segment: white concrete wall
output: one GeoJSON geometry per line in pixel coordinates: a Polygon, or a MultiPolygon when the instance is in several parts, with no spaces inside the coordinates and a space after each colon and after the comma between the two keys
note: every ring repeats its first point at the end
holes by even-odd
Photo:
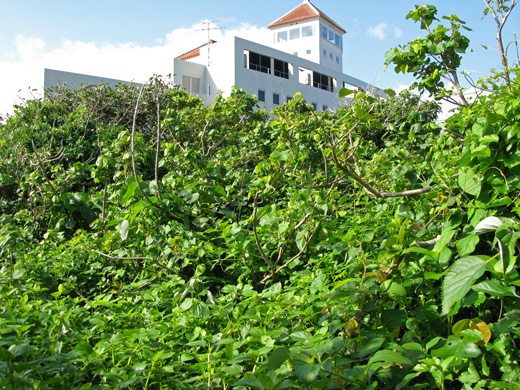
{"type": "Polygon", "coordinates": [[[320,64],[320,39],[319,20],[315,19],[295,23],[288,26],[283,26],[272,28],[273,34],[273,48],[280,50],[293,55],[297,52],[297,56],[320,64]],[[290,31],[296,28],[300,29],[300,38],[290,40],[290,31]],[[312,28],[313,34],[312,36],[303,37],[302,28],[312,28]],[[287,41],[278,41],[277,36],[278,32],[285,32],[287,35],[287,41]],[[310,50],[310,53],[306,52],[310,50]]]}
{"type": "Polygon", "coordinates": [[[374,90],[372,86],[360,80],[338,71],[299,57],[294,56],[279,50],[236,37],[235,42],[235,80],[234,85],[245,90],[249,93],[257,95],[259,89],[266,91],[266,101],[264,106],[268,109],[273,108],[273,93],[279,93],[282,99],[281,104],[285,102],[287,97],[300,92],[308,104],[315,103],[319,112],[325,106],[331,109],[337,109],[341,104],[338,97],[339,89],[343,87],[344,83],[366,90],[374,90]],[[292,64],[293,74],[287,79],[245,68],[243,58],[244,50],[248,50],[287,62],[292,64]],[[330,76],[337,81],[333,92],[324,90],[300,83],[299,71],[300,67],[306,69],[318,72],[325,75],[330,76]]]}
{"type": "Polygon", "coordinates": [[[80,89],[82,85],[93,85],[106,84],[110,86],[114,86],[120,83],[126,83],[133,84],[139,87],[143,84],[138,83],[96,76],[50,69],[44,69],[44,88],[56,87],[65,85],[73,90],[80,89]]]}

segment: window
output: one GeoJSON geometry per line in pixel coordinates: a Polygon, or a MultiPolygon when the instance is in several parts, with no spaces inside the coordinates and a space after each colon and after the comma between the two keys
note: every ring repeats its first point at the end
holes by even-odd
{"type": "Polygon", "coordinates": [[[317,109],[317,103],[313,102],[311,104],[314,110],[316,111],[317,109]]]}
{"type": "Polygon", "coordinates": [[[211,86],[209,83],[207,86],[207,94],[210,95],[211,95],[211,86]]]}
{"type": "Polygon", "coordinates": [[[298,28],[294,28],[296,29],[291,29],[289,32],[289,36],[290,40],[299,39],[300,37],[300,29],[298,28]]]}
{"type": "Polygon", "coordinates": [[[274,59],[274,75],[282,78],[289,79],[289,65],[287,62],[276,59],[274,59]]]}
{"type": "Polygon", "coordinates": [[[327,105],[323,105],[322,107],[323,111],[327,111],[328,110],[328,106],[327,105]]]}
{"type": "Polygon", "coordinates": [[[270,74],[271,72],[271,58],[254,52],[250,52],[249,55],[249,69],[250,69],[264,73],[266,73],[270,74]]]}
{"type": "Polygon", "coordinates": [[[329,53],[331,54],[329,56],[332,61],[333,59],[333,53],[329,53]]]}
{"type": "Polygon", "coordinates": [[[273,104],[278,105],[280,104],[280,94],[276,93],[273,93],[273,104]]]}
{"type": "Polygon", "coordinates": [[[198,78],[192,78],[191,92],[195,93],[199,93],[200,89],[200,79],[198,78]]]}
{"type": "Polygon", "coordinates": [[[328,31],[327,27],[321,24],[320,26],[321,30],[321,37],[327,39],[328,37],[328,31]]]}
{"type": "Polygon", "coordinates": [[[200,78],[197,78],[183,75],[182,78],[182,86],[185,91],[191,93],[199,93],[200,91],[200,78]]]}
{"type": "Polygon", "coordinates": [[[280,42],[287,41],[287,31],[282,31],[277,33],[277,40],[278,44],[280,42]]]}
{"type": "Polygon", "coordinates": [[[309,49],[307,49],[306,52],[307,55],[310,55],[311,54],[311,50],[309,49]]]}
{"type": "Polygon", "coordinates": [[[341,48],[342,46],[342,40],[340,35],[339,34],[335,34],[335,45],[341,48]]]}
{"type": "Polygon", "coordinates": [[[258,101],[265,102],[265,90],[260,90],[259,88],[258,93],[258,101]]]}
{"type": "Polygon", "coordinates": [[[303,27],[302,28],[302,37],[306,37],[313,36],[313,27],[311,26],[305,26],[303,27]]]}
{"type": "Polygon", "coordinates": [[[327,53],[326,49],[323,49],[323,56],[325,56],[326,58],[327,53]]]}
{"type": "Polygon", "coordinates": [[[290,101],[293,100],[293,97],[289,96],[288,96],[286,100],[287,100],[288,103],[290,101]]]}
{"type": "Polygon", "coordinates": [[[324,25],[320,24],[321,37],[326,40],[332,43],[341,48],[342,48],[342,39],[341,35],[336,33],[332,30],[328,28],[324,25]]]}
{"type": "Polygon", "coordinates": [[[328,76],[317,72],[313,72],[313,87],[318,88],[329,91],[333,92],[333,86],[331,81],[331,77],[328,76]]]}
{"type": "Polygon", "coordinates": [[[339,56],[336,56],[336,63],[339,64],[339,56]]]}

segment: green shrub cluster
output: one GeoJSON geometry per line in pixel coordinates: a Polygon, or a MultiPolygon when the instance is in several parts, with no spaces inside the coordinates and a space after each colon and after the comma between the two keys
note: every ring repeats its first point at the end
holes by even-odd
{"type": "Polygon", "coordinates": [[[20,105],[0,128],[0,387],[10,389],[391,389],[412,388],[517,389],[520,385],[520,314],[518,256],[520,193],[520,67],[479,82],[480,88],[491,92],[458,109],[441,127],[436,121],[440,106],[408,93],[383,98],[342,90],[349,103],[335,113],[316,112],[298,96],[269,115],[257,108],[256,98],[237,89],[208,107],[196,98],[154,77],[142,90],[123,85],[47,91],[47,98],[20,105]]]}

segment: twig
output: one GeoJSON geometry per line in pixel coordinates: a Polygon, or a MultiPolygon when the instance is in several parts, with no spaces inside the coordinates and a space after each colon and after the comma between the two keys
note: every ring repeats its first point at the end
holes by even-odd
{"type": "Polygon", "coordinates": [[[419,242],[418,242],[412,245],[413,246],[424,248],[427,248],[428,246],[436,244],[440,239],[442,237],[439,235],[435,238],[427,241],[419,242]]]}
{"type": "Polygon", "coordinates": [[[260,192],[260,191],[255,194],[254,198],[253,213],[253,233],[255,238],[255,242],[258,249],[264,261],[269,267],[271,269],[271,273],[274,274],[274,266],[267,258],[264,252],[260,242],[258,236],[256,228],[256,222],[257,212],[256,201],[257,197],[260,192]]]}
{"type": "Polygon", "coordinates": [[[301,256],[305,251],[306,250],[308,245],[314,236],[321,226],[321,220],[311,235],[307,238],[305,243],[299,253],[294,256],[284,264],[278,268],[275,272],[268,275],[259,283],[261,284],[265,284],[265,282],[284,269],[288,266],[295,260],[301,256]]]}
{"type": "Polygon", "coordinates": [[[164,212],[168,212],[160,206],[154,202],[152,202],[148,195],[144,191],[141,186],[140,182],[139,182],[135,166],[135,155],[134,151],[135,127],[138,108],[140,99],[145,85],[143,85],[140,90],[134,111],[132,126],[131,137],[131,153],[132,165],[133,175],[137,185],[141,193],[152,206],[164,212]]]}
{"type": "Polygon", "coordinates": [[[156,146],[155,169],[155,178],[157,189],[158,198],[162,201],[162,197],[161,193],[160,186],[158,171],[158,167],[160,148],[161,123],[160,120],[160,102],[158,96],[156,100],[157,102],[157,133],[156,146]]]}
{"type": "Polygon", "coordinates": [[[54,195],[57,195],[57,193],[54,187],[48,178],[43,167],[40,156],[36,149],[33,139],[31,139],[31,142],[33,150],[37,158],[37,161],[40,169],[45,179],[52,191],[54,195]]]}
{"type": "MultiPolygon", "coordinates": [[[[94,250],[90,250],[86,249],[86,251],[91,253],[95,253],[107,258],[118,260],[148,260],[152,262],[170,273],[173,273],[173,271],[163,265],[154,258],[150,257],[123,257],[113,256],[94,250]]],[[[156,272],[158,271],[146,270],[157,273],[156,272]]],[[[139,266],[135,263],[134,261],[134,265],[139,266]]],[[[147,268],[139,267],[140,268],[146,269],[147,268]]]]}

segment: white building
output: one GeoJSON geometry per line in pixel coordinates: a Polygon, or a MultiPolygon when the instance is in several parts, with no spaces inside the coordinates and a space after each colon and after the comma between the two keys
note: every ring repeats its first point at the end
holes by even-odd
{"type": "Polygon", "coordinates": [[[333,109],[339,107],[338,90],[344,86],[351,89],[374,90],[371,85],[343,73],[343,36],[346,31],[313,5],[309,0],[305,0],[301,4],[268,26],[273,32],[273,46],[267,46],[236,37],[232,46],[221,46],[213,40],[175,58],[173,67],[174,83],[180,85],[187,91],[199,97],[207,104],[211,104],[221,90],[225,96],[230,94],[232,86],[244,89],[246,92],[257,95],[261,107],[268,111],[290,99],[295,93],[300,92],[308,103],[313,105],[316,110],[333,109]]]}
{"type": "MultiPolygon", "coordinates": [[[[312,4],[309,0],[305,1],[268,26],[273,33],[273,46],[266,46],[237,37],[230,44],[220,43],[212,40],[175,58],[173,65],[174,83],[183,87],[186,91],[198,96],[207,104],[213,103],[220,92],[229,97],[233,85],[257,96],[261,107],[268,111],[292,98],[294,94],[300,92],[305,100],[317,110],[336,109],[339,105],[338,92],[341,87],[363,90],[375,90],[371,85],[343,73],[343,36],[346,31],[312,4]]],[[[45,87],[60,85],[65,82],[73,88],[82,84],[98,84],[109,79],[45,69],[45,87]]]]}

